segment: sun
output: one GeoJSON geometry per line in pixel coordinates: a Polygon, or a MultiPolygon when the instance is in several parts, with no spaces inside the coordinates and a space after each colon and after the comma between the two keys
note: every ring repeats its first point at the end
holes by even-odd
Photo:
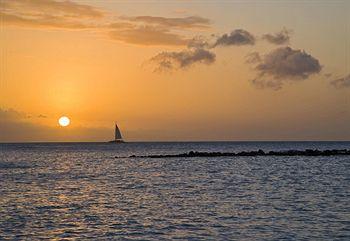
{"type": "Polygon", "coordinates": [[[70,123],[70,119],[68,117],[64,116],[63,116],[59,118],[58,122],[60,126],[65,127],[69,125],[70,123]]]}

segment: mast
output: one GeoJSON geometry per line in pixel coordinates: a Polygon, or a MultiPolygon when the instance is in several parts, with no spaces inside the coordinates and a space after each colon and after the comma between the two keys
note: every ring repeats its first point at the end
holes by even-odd
{"type": "Polygon", "coordinates": [[[115,125],[115,140],[122,140],[122,136],[120,131],[117,125],[117,122],[115,125]]]}

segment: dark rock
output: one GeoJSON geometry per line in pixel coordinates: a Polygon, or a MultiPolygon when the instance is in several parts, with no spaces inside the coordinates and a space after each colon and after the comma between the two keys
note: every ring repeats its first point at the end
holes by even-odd
{"type": "MultiPolygon", "coordinates": [[[[265,152],[260,149],[257,151],[243,151],[236,153],[232,152],[232,153],[228,152],[224,153],[218,152],[201,152],[191,151],[187,153],[176,154],[160,155],[155,155],[141,156],[131,155],[130,158],[140,157],[149,158],[162,158],[183,157],[209,157],[232,156],[323,156],[346,155],[350,155],[350,150],[342,149],[344,150],[323,150],[323,151],[315,149],[315,150],[311,149],[307,149],[303,151],[299,150],[274,151],[265,152]]],[[[117,158],[119,157],[114,157],[117,158]]]]}

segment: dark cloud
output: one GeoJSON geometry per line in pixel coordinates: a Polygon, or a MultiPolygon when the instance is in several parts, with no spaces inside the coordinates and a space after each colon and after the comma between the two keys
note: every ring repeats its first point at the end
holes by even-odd
{"type": "Polygon", "coordinates": [[[245,30],[241,29],[236,29],[229,34],[225,34],[219,37],[216,41],[213,47],[220,46],[229,46],[234,45],[238,46],[243,45],[254,45],[255,43],[255,38],[252,34],[245,30]]]}
{"type": "Polygon", "coordinates": [[[279,90],[282,88],[283,84],[284,83],[280,80],[273,79],[255,78],[256,79],[252,79],[251,82],[256,88],[261,89],[266,89],[279,90]]]}
{"type": "Polygon", "coordinates": [[[188,43],[188,39],[183,38],[182,36],[174,33],[169,32],[167,29],[148,26],[143,26],[141,27],[127,28],[110,32],[110,37],[115,40],[117,40],[128,43],[142,45],[185,45],[188,43]]]}
{"type": "Polygon", "coordinates": [[[319,73],[321,71],[322,67],[317,59],[312,56],[304,51],[300,50],[294,50],[289,47],[283,47],[276,49],[262,57],[261,58],[259,54],[255,57],[254,68],[257,72],[257,77],[251,82],[260,88],[267,88],[278,89],[282,88],[284,82],[294,80],[301,80],[309,78],[310,75],[319,73]]]}
{"type": "Polygon", "coordinates": [[[348,74],[348,75],[342,78],[334,79],[336,80],[331,81],[331,86],[332,84],[335,88],[339,89],[344,88],[350,88],[350,74],[348,74]]]}
{"type": "Polygon", "coordinates": [[[202,36],[197,36],[188,41],[187,46],[189,48],[201,48],[205,49],[210,48],[210,45],[208,39],[202,36]]]}
{"type": "Polygon", "coordinates": [[[262,38],[267,41],[273,44],[280,45],[284,44],[288,44],[290,39],[290,33],[292,32],[286,29],[283,29],[283,30],[277,33],[273,34],[264,34],[262,38]]]}
{"type": "Polygon", "coordinates": [[[276,78],[291,78],[304,79],[308,78],[311,74],[320,72],[321,68],[319,61],[309,54],[304,51],[300,50],[294,50],[289,47],[283,47],[274,50],[268,54],[264,56],[263,60],[260,64],[256,66],[256,69],[263,74],[267,74],[272,76],[276,78]]]}
{"type": "Polygon", "coordinates": [[[137,16],[135,17],[122,17],[122,20],[123,19],[135,22],[142,22],[148,24],[159,25],[165,27],[167,27],[189,29],[197,28],[198,29],[209,28],[210,23],[209,19],[198,16],[194,16],[179,18],[158,17],[156,16],[137,16]]]}
{"type": "Polygon", "coordinates": [[[196,63],[210,64],[214,62],[216,57],[215,54],[205,49],[199,48],[194,48],[176,52],[164,52],[160,53],[149,60],[157,65],[155,71],[166,71],[178,69],[184,69],[196,63]]]}
{"type": "Polygon", "coordinates": [[[254,52],[249,54],[246,56],[246,63],[253,64],[259,63],[261,62],[261,58],[259,53],[258,52],[254,52]]]}

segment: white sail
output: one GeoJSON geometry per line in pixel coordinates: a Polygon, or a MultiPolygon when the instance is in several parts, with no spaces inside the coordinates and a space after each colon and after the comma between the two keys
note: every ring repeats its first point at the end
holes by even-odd
{"type": "Polygon", "coordinates": [[[115,128],[115,140],[121,140],[122,138],[122,136],[120,131],[116,123],[115,128]]]}

